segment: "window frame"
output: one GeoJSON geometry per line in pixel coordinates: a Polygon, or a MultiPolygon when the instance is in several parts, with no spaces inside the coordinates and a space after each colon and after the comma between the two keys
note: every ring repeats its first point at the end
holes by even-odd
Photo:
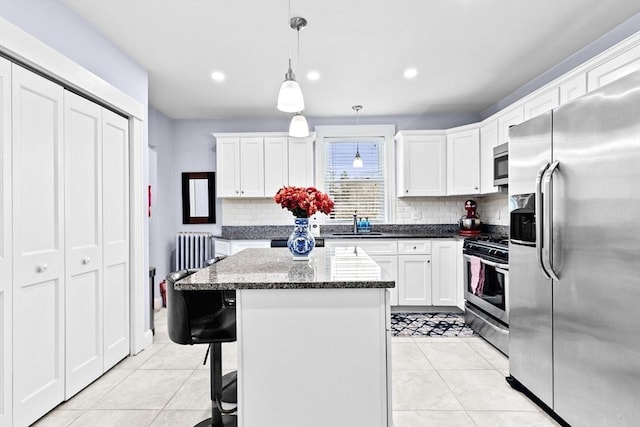
{"type": "MultiPolygon", "coordinates": [[[[364,139],[373,137],[382,138],[385,188],[384,203],[384,220],[382,223],[395,223],[395,208],[394,204],[395,198],[395,152],[394,145],[395,125],[343,125],[339,126],[315,126],[316,136],[316,178],[315,180],[317,188],[324,192],[326,191],[324,178],[326,161],[325,157],[326,153],[326,143],[325,139],[354,138],[360,138],[364,139]]],[[[346,224],[351,221],[339,220],[329,220],[327,216],[321,214],[318,218],[320,223],[331,224],[346,224]]]]}

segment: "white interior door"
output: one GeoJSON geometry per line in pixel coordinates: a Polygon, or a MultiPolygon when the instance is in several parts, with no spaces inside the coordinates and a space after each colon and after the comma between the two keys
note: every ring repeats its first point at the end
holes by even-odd
{"type": "Polygon", "coordinates": [[[103,110],[102,132],[103,154],[103,222],[104,332],[104,370],[107,370],[129,354],[129,222],[129,143],[128,120],[108,110],[103,110]]]}
{"type": "Polygon", "coordinates": [[[0,339],[0,426],[11,425],[11,382],[12,328],[12,285],[11,244],[12,240],[11,207],[11,126],[11,63],[3,58],[0,58],[0,278],[0,339]]]}
{"type": "Polygon", "coordinates": [[[101,133],[102,107],[75,94],[64,91],[65,132],[65,262],[66,266],[65,281],[65,398],[69,398],[103,374],[102,261],[102,198],[101,133]]]}
{"type": "Polygon", "coordinates": [[[63,106],[63,89],[58,85],[14,64],[12,70],[12,88],[13,248],[14,277],[13,282],[14,315],[13,320],[13,394],[14,426],[29,425],[64,399],[64,231],[63,106]]]}

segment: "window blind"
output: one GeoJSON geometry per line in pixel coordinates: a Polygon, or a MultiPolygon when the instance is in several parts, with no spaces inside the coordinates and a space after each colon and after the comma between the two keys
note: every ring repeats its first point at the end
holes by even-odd
{"type": "Polygon", "coordinates": [[[365,138],[326,138],[325,143],[325,171],[324,180],[325,190],[335,203],[334,210],[329,216],[329,220],[344,221],[351,221],[353,213],[357,212],[358,217],[367,218],[371,221],[378,221],[383,222],[385,218],[385,182],[383,138],[373,137],[365,138]],[[357,148],[363,161],[363,168],[354,168],[352,164],[357,148]]]}

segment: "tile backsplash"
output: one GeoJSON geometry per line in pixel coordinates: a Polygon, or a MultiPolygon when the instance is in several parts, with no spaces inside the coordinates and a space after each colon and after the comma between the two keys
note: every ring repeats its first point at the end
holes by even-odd
{"type": "MultiPolygon", "coordinates": [[[[395,203],[395,224],[457,224],[460,217],[466,213],[464,209],[464,202],[470,198],[476,201],[478,206],[477,213],[485,224],[502,225],[509,225],[508,210],[508,194],[501,193],[487,196],[459,196],[396,198],[395,203]]],[[[293,222],[291,213],[278,205],[270,198],[264,199],[224,199],[222,203],[222,225],[228,226],[251,225],[289,225],[293,222]]]]}

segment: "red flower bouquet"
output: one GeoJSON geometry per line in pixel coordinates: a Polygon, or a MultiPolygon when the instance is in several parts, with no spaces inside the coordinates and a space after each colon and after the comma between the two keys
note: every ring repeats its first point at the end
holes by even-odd
{"type": "Polygon", "coordinates": [[[308,218],[317,212],[321,212],[327,214],[331,213],[334,207],[334,203],[327,194],[319,191],[314,187],[300,187],[286,186],[279,189],[274,198],[275,202],[292,212],[295,217],[300,218],[308,218]]]}

